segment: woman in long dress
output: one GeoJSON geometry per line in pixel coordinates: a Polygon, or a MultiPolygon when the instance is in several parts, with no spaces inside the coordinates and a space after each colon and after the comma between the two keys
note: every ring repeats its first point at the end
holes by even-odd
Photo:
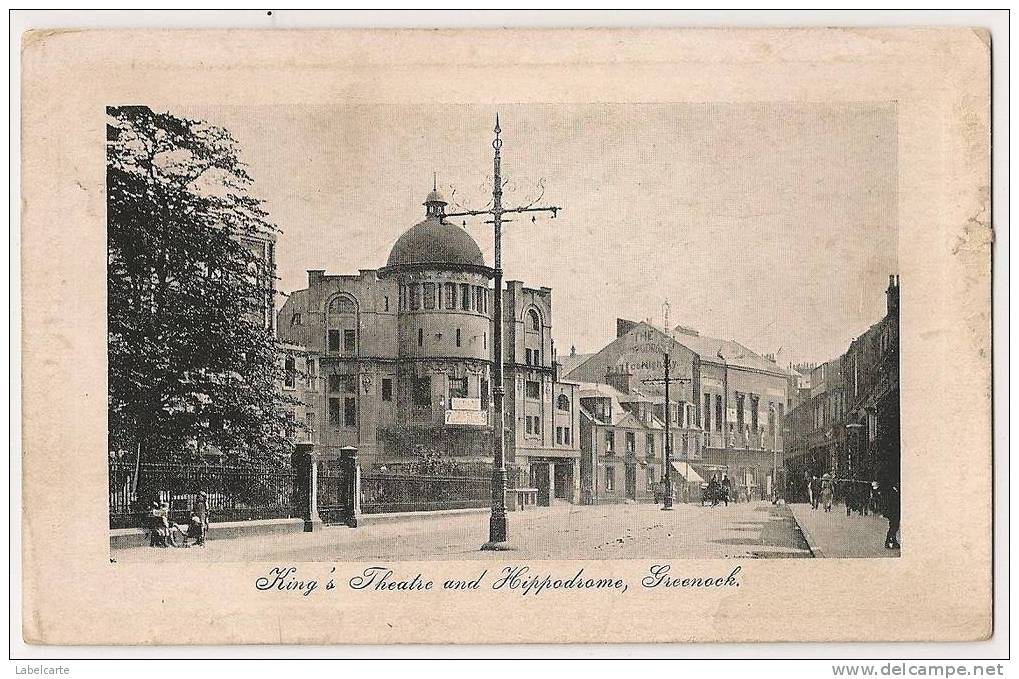
{"type": "Polygon", "coordinates": [[[830,512],[832,509],[834,490],[832,477],[829,473],[825,473],[822,478],[821,497],[825,512],[830,512]]]}

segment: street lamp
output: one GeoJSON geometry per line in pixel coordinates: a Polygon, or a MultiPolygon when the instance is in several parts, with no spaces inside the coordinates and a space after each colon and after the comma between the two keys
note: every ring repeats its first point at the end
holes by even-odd
{"type": "Polygon", "coordinates": [[[641,380],[647,384],[664,384],[665,413],[664,474],[664,494],[662,511],[672,511],[674,501],[674,493],[671,474],[671,417],[670,384],[674,382],[679,383],[691,382],[691,378],[680,378],[670,377],[670,366],[671,360],[669,351],[667,349],[664,353],[664,378],[652,378],[641,380]]]}
{"type": "Polygon", "coordinates": [[[505,497],[507,481],[507,471],[505,463],[505,435],[503,329],[503,292],[502,247],[501,243],[503,222],[511,221],[502,217],[506,213],[551,212],[553,219],[562,208],[558,206],[544,207],[523,206],[505,209],[502,204],[501,149],[503,143],[500,137],[501,129],[497,113],[494,130],[495,137],[491,144],[494,150],[492,204],[491,209],[448,213],[446,217],[486,215],[491,217],[494,233],[494,246],[493,355],[493,404],[495,412],[495,420],[493,428],[493,445],[494,461],[491,488],[491,510],[488,542],[482,546],[482,550],[508,550],[508,526],[505,497]]]}

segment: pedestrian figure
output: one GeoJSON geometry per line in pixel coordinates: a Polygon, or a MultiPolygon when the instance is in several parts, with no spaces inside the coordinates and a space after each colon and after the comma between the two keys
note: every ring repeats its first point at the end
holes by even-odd
{"type": "Polygon", "coordinates": [[[707,491],[708,491],[708,495],[711,501],[711,506],[717,506],[719,493],[719,484],[717,478],[714,474],[709,481],[707,491]]]}
{"type": "MultiPolygon", "coordinates": [[[[207,504],[207,495],[205,491],[200,491],[192,508],[192,517],[198,519],[196,530],[196,546],[204,546],[209,526],[209,516],[207,504]]],[[[189,525],[189,535],[191,530],[189,525]]]]}
{"type": "Polygon", "coordinates": [[[158,547],[163,548],[167,546],[166,542],[167,534],[164,523],[164,518],[158,501],[153,501],[150,509],[146,516],[146,524],[149,530],[150,541],[149,546],[154,548],[158,547]]]}
{"type": "Polygon", "coordinates": [[[153,547],[165,548],[169,546],[170,531],[169,514],[169,503],[154,501],[149,514],[150,534],[150,546],[153,547]]]}
{"type": "Polygon", "coordinates": [[[728,506],[729,497],[731,490],[731,483],[727,475],[728,474],[723,474],[721,485],[721,492],[722,498],[726,506],[728,506]]]}
{"type": "Polygon", "coordinates": [[[888,519],[889,525],[885,540],[885,549],[896,549],[901,548],[898,539],[898,534],[900,526],[900,492],[898,484],[893,483],[883,484],[882,493],[881,493],[884,506],[885,515],[888,519]]]}
{"type": "Polygon", "coordinates": [[[812,508],[816,510],[818,508],[820,499],[820,482],[817,476],[813,475],[809,482],[808,486],[810,501],[812,508]]]}
{"type": "Polygon", "coordinates": [[[833,481],[830,474],[826,472],[823,476],[821,482],[821,501],[824,507],[824,512],[830,512],[832,508],[834,492],[833,481]]]}

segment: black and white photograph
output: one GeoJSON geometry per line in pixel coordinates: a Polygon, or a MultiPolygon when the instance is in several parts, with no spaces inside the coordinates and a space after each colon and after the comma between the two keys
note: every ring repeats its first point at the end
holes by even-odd
{"type": "Polygon", "coordinates": [[[427,560],[499,558],[504,550],[529,559],[733,558],[880,558],[900,555],[899,278],[897,266],[897,112],[895,104],[597,104],[593,105],[426,106],[161,108],[139,104],[107,108],[109,427],[109,519],[111,556],[118,561],[427,560]]]}
{"type": "MultiPolygon", "coordinates": [[[[21,655],[170,659],[135,668],[160,679],[190,656],[266,659],[451,655],[504,658],[691,656],[705,661],[742,658],[744,672],[759,658],[975,657],[998,653],[1007,630],[1006,520],[1007,431],[996,368],[1006,350],[994,288],[1008,279],[991,253],[1007,248],[1007,233],[994,228],[992,132],[1004,129],[990,96],[1003,41],[981,23],[920,25],[892,12],[863,14],[891,25],[845,24],[834,11],[812,23],[778,24],[755,14],[672,13],[698,22],[657,25],[654,12],[546,13],[576,22],[515,25],[512,12],[434,11],[440,26],[400,11],[355,27],[337,23],[347,13],[268,11],[153,12],[169,24],[117,24],[109,12],[80,30],[45,23],[22,29],[12,121],[18,122],[18,407],[12,456],[12,626],[21,655]]],[[[803,668],[837,675],[914,676],[911,666],[868,662],[803,668]]]]}

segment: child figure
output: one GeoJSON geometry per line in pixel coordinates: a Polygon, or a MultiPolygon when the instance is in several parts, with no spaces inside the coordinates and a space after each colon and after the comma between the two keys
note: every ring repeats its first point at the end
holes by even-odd
{"type": "Polygon", "coordinates": [[[187,533],[187,537],[194,540],[194,544],[197,546],[204,546],[204,526],[201,519],[198,514],[192,511],[190,517],[187,533]]]}

